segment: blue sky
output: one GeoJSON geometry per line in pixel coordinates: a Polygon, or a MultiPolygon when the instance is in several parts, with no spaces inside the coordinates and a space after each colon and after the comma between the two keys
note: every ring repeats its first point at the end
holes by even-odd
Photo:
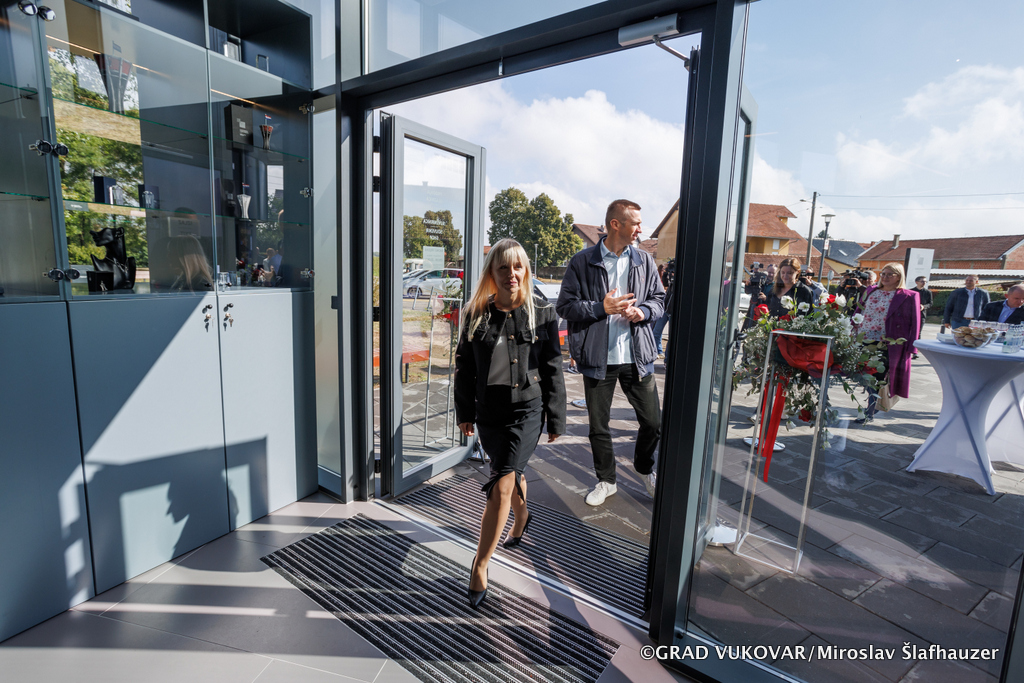
{"type": "MultiPolygon", "coordinates": [[[[1024,23],[1024,2],[997,0],[975,5],[938,1],[821,3],[808,0],[763,0],[752,5],[744,81],[759,105],[753,201],[787,205],[798,215],[790,225],[804,231],[810,207],[798,201],[820,191],[819,211],[836,213],[831,230],[840,237],[868,241],[900,233],[903,239],[976,234],[1024,234],[1024,53],[1019,32],[1024,23]]],[[[544,190],[580,222],[599,223],[606,202],[620,196],[635,198],[644,206],[644,222],[651,231],[678,195],[686,75],[680,61],[651,45],[395,107],[396,112],[488,147],[488,185],[491,193],[515,183],[532,196],[544,190]]],[[[671,41],[672,46],[686,53],[700,38],[688,36],[671,41]]]]}

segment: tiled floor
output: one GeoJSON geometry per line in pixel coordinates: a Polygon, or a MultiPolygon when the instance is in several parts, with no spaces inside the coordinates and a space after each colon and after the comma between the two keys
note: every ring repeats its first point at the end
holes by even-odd
{"type": "MultiPolygon", "coordinates": [[[[381,505],[365,503],[341,505],[318,493],[161,566],[0,644],[0,679],[7,683],[51,681],[150,683],[322,683],[347,680],[371,683],[411,682],[416,679],[262,563],[260,557],[350,515],[363,513],[409,535],[468,566],[472,554],[399,517],[381,505]]],[[[599,683],[630,681],[653,683],[686,680],[639,656],[639,647],[649,642],[646,635],[511,570],[492,564],[491,579],[512,588],[622,643],[599,683]]]]}

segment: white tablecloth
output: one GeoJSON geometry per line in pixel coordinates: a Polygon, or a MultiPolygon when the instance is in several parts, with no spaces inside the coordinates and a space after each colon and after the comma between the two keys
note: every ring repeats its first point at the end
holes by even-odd
{"type": "Polygon", "coordinates": [[[917,451],[908,471],[923,469],[958,474],[975,480],[982,484],[990,494],[996,494],[992,482],[992,461],[1005,461],[1024,467],[1024,378],[1018,379],[1024,372],[1024,352],[1005,354],[998,343],[979,349],[965,348],[932,340],[915,342],[916,348],[928,358],[939,377],[943,392],[941,412],[930,435],[917,451]]]}

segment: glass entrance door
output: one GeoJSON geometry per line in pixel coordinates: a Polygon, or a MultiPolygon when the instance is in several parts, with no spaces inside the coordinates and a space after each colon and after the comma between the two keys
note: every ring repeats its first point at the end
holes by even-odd
{"type": "Polygon", "coordinates": [[[463,460],[472,445],[459,432],[454,413],[454,355],[459,333],[460,311],[479,270],[478,254],[482,240],[484,149],[393,115],[382,119],[381,272],[383,312],[381,317],[382,495],[396,495],[463,460]]]}

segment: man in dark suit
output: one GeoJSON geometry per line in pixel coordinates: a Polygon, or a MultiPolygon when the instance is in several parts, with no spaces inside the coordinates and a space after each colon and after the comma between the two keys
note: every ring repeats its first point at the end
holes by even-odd
{"type": "Polygon", "coordinates": [[[1007,323],[1013,325],[1024,323],[1024,287],[1024,283],[1020,283],[1008,288],[1005,300],[989,303],[982,310],[980,320],[991,322],[1007,323]]]}
{"type": "Polygon", "coordinates": [[[954,329],[969,325],[972,319],[980,319],[982,310],[990,301],[988,292],[982,289],[977,288],[978,279],[976,275],[970,274],[965,279],[965,287],[954,290],[948,299],[944,311],[943,324],[949,325],[954,329]]]}

